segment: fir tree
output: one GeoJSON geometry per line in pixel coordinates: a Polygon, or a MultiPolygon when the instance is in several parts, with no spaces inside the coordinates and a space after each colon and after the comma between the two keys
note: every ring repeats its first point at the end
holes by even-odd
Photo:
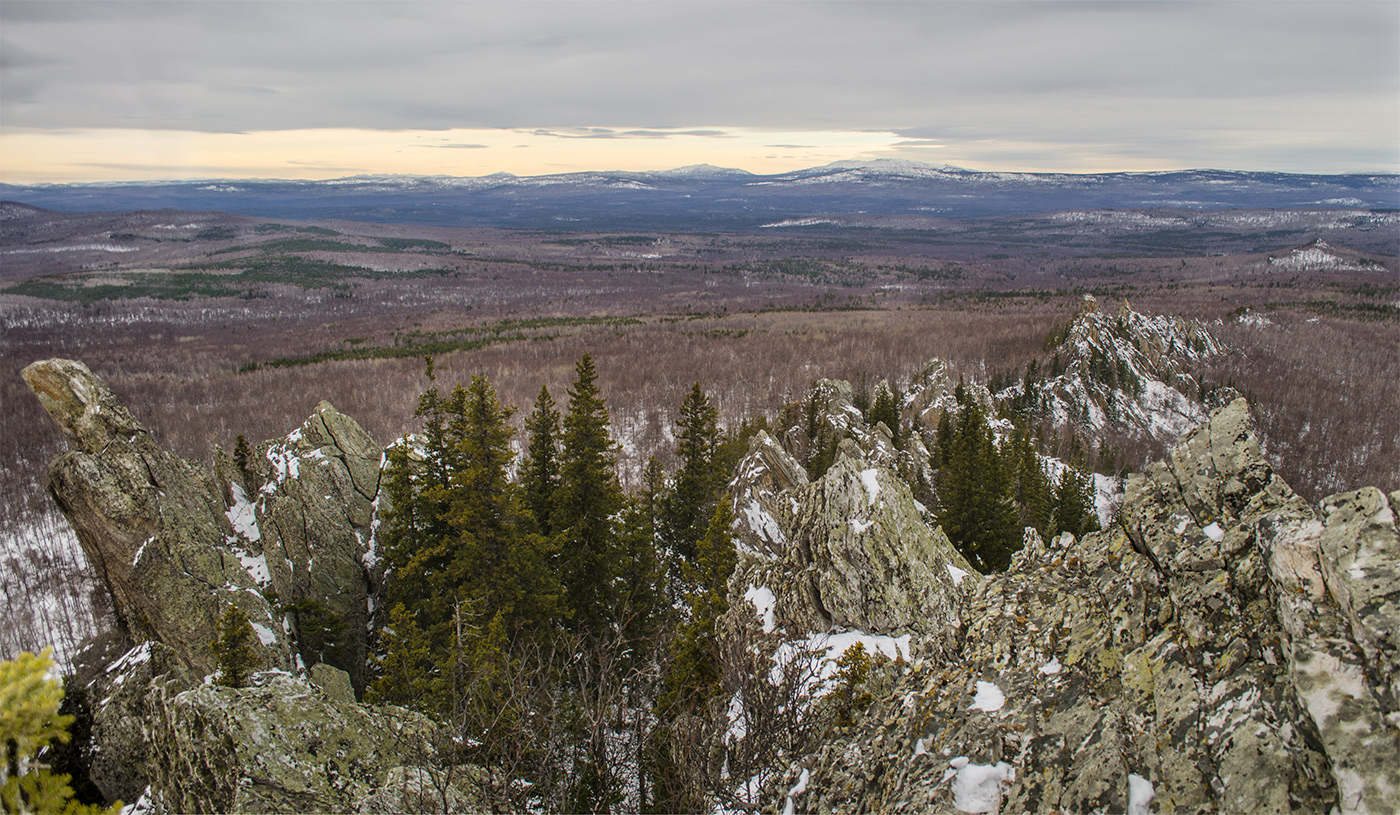
{"type": "Polygon", "coordinates": [[[715,468],[715,457],[721,440],[717,424],[717,411],[696,382],[682,404],[676,424],[677,451],[681,464],[673,489],[665,502],[665,530],[667,543],[684,558],[693,559],[696,554],[696,545],[705,532],[723,476],[715,468]]]}
{"type": "Polygon", "coordinates": [[[65,743],[69,741],[68,727],[73,723],[73,717],[60,713],[64,692],[63,684],[51,675],[53,664],[50,647],[40,654],[22,653],[12,660],[0,662],[0,752],[0,811],[7,813],[65,813],[71,815],[91,813],[120,813],[123,806],[119,800],[109,809],[83,804],[74,799],[69,775],[53,772],[38,760],[39,753],[53,742],[65,743]]]}
{"type": "Polygon", "coordinates": [[[899,395],[891,389],[887,382],[882,380],[876,387],[874,399],[868,415],[868,422],[872,427],[882,421],[890,431],[895,445],[899,445],[901,435],[899,395]]]}
{"type": "Polygon", "coordinates": [[[385,592],[399,620],[387,640],[375,697],[392,701],[420,700],[416,704],[463,721],[480,684],[467,666],[498,665],[505,657],[501,653],[551,626],[558,619],[560,591],[557,579],[549,567],[552,544],[537,533],[524,503],[522,488],[506,479],[513,456],[509,449],[511,408],[501,405],[492,384],[479,375],[444,399],[433,385],[419,400],[425,427],[420,452],[410,453],[417,445],[397,445],[391,452],[386,486],[392,507],[385,515],[385,556],[390,569],[385,592]]]}
{"type": "Polygon", "coordinates": [[[259,666],[259,660],[253,645],[255,634],[247,615],[236,606],[229,605],[221,619],[218,628],[218,636],[210,645],[216,657],[219,670],[218,684],[234,688],[246,688],[252,672],[259,666]]]}
{"type": "Polygon", "coordinates": [[[1005,570],[1020,539],[1016,525],[1017,518],[1005,469],[986,419],[975,402],[968,402],[961,412],[949,453],[951,459],[940,471],[937,517],[944,532],[975,567],[984,572],[1005,570]]]}
{"type": "Polygon", "coordinates": [[[1056,486],[1050,524],[1055,535],[1068,531],[1078,539],[1090,532],[1100,530],[1100,525],[1094,507],[1095,492],[1093,474],[1084,470],[1082,456],[1076,456],[1072,465],[1064,469],[1056,486]]]}
{"type": "Polygon", "coordinates": [[[1020,527],[1033,527],[1043,537],[1049,534],[1053,504],[1053,487],[1041,464],[1029,431],[1022,429],[1016,431],[1009,451],[1008,462],[1014,469],[1014,497],[1018,512],[1018,523],[1020,527]]]}
{"type": "Polygon", "coordinates": [[[733,515],[727,500],[720,500],[697,549],[695,561],[684,566],[684,574],[689,589],[685,599],[688,617],[673,646],[672,660],[657,707],[663,716],[672,715],[680,709],[689,709],[714,697],[721,690],[720,663],[716,630],[717,621],[728,609],[728,579],[738,561],[731,529],[733,515]]]}
{"type": "Polygon", "coordinates": [[[525,428],[529,437],[528,457],[522,466],[521,481],[526,493],[526,501],[542,534],[548,536],[553,533],[551,518],[559,481],[558,446],[560,415],[546,385],[542,386],[532,411],[526,420],[525,428]]]}
{"type": "Polygon", "coordinates": [[[565,419],[560,461],[560,483],[552,519],[560,561],[560,574],[568,607],[579,629],[597,631],[608,618],[617,596],[618,553],[615,517],[623,505],[623,496],[615,471],[615,461],[608,414],[596,384],[597,373],[590,355],[585,354],[576,366],[577,380],[569,390],[570,402],[565,419]]]}

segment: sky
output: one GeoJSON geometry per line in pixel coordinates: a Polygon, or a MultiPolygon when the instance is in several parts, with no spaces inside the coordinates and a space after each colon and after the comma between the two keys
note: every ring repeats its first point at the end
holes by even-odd
{"type": "Polygon", "coordinates": [[[352,2],[0,0],[0,182],[31,183],[210,178],[333,178],[364,174],[526,175],[593,170],[657,170],[704,163],[769,174],[851,159],[897,158],[983,170],[1090,172],[1202,168],[1320,173],[1400,171],[1400,3],[1389,0],[1158,2],[839,2],[690,0],[531,2],[352,2]]]}

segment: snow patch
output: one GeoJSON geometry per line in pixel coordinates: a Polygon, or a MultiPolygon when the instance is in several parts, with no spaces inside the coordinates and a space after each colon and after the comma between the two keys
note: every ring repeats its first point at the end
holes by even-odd
{"type": "Polygon", "coordinates": [[[1204,534],[1211,540],[1218,543],[1222,541],[1224,536],[1224,532],[1217,522],[1213,522],[1203,529],[1204,534]]]}
{"type": "Polygon", "coordinates": [[[878,470],[872,468],[863,470],[860,474],[861,479],[869,496],[869,502],[872,506],[877,503],[880,490],[880,486],[878,480],[878,470]]]}
{"type": "Polygon", "coordinates": [[[961,569],[949,563],[945,564],[948,572],[953,581],[955,586],[960,586],[962,580],[968,576],[969,572],[961,569]]]}
{"type": "Polygon", "coordinates": [[[1039,672],[1045,675],[1055,675],[1060,673],[1063,669],[1056,657],[1052,657],[1050,661],[1039,667],[1039,672]]]}
{"type": "Polygon", "coordinates": [[[755,587],[750,585],[744,596],[745,600],[749,601],[754,607],[756,615],[760,619],[765,633],[771,633],[776,629],[775,616],[776,597],[768,587],[755,587]]]}
{"type": "Polygon", "coordinates": [[[269,647],[273,646],[277,641],[276,635],[268,628],[258,623],[250,623],[262,644],[269,647]]]}
{"type": "Polygon", "coordinates": [[[976,694],[972,705],[970,709],[988,712],[994,712],[1000,710],[1005,705],[1005,696],[999,687],[995,683],[979,681],[976,684],[976,694]]]}
{"type": "Polygon", "coordinates": [[[231,491],[234,499],[233,505],[226,510],[226,515],[237,534],[244,539],[250,542],[260,541],[260,530],[257,523],[255,506],[248,498],[242,485],[236,483],[231,485],[231,491]]]}
{"type": "Polygon", "coordinates": [[[1151,815],[1150,805],[1155,797],[1155,789],[1151,782],[1144,778],[1135,774],[1129,774],[1128,778],[1129,784],[1129,802],[1128,815],[1151,815]]]}
{"type": "Polygon", "coordinates": [[[971,763],[964,757],[958,757],[949,762],[951,768],[944,776],[953,778],[952,789],[955,807],[961,812],[974,813],[996,813],[1001,808],[1002,786],[1015,780],[1015,769],[1004,761],[993,765],[980,765],[971,763]]]}

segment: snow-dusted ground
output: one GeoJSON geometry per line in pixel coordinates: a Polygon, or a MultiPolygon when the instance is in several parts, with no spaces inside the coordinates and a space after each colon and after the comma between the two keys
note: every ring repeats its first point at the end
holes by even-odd
{"type": "Polygon", "coordinates": [[[61,671],[67,671],[82,641],[106,629],[108,601],[69,524],[53,510],[0,530],[0,659],[8,659],[23,651],[37,652],[47,645],[54,646],[54,659],[61,671]]]}

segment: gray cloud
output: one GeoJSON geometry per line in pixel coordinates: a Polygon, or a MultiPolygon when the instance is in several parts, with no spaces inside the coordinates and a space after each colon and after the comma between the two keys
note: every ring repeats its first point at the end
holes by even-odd
{"type": "Polygon", "coordinates": [[[99,3],[6,0],[0,7],[0,118],[10,128],[147,127],[229,132],[322,127],[393,129],[509,128],[570,138],[659,138],[675,134],[724,136],[722,128],[879,130],[955,146],[976,139],[1072,145],[1193,146],[1196,166],[1247,154],[1250,145],[1280,156],[1308,153],[1324,164],[1337,132],[1347,131],[1337,155],[1393,168],[1400,113],[1400,6],[1392,2],[1165,2],[827,3],[635,2],[423,3],[224,2],[99,3]]]}

